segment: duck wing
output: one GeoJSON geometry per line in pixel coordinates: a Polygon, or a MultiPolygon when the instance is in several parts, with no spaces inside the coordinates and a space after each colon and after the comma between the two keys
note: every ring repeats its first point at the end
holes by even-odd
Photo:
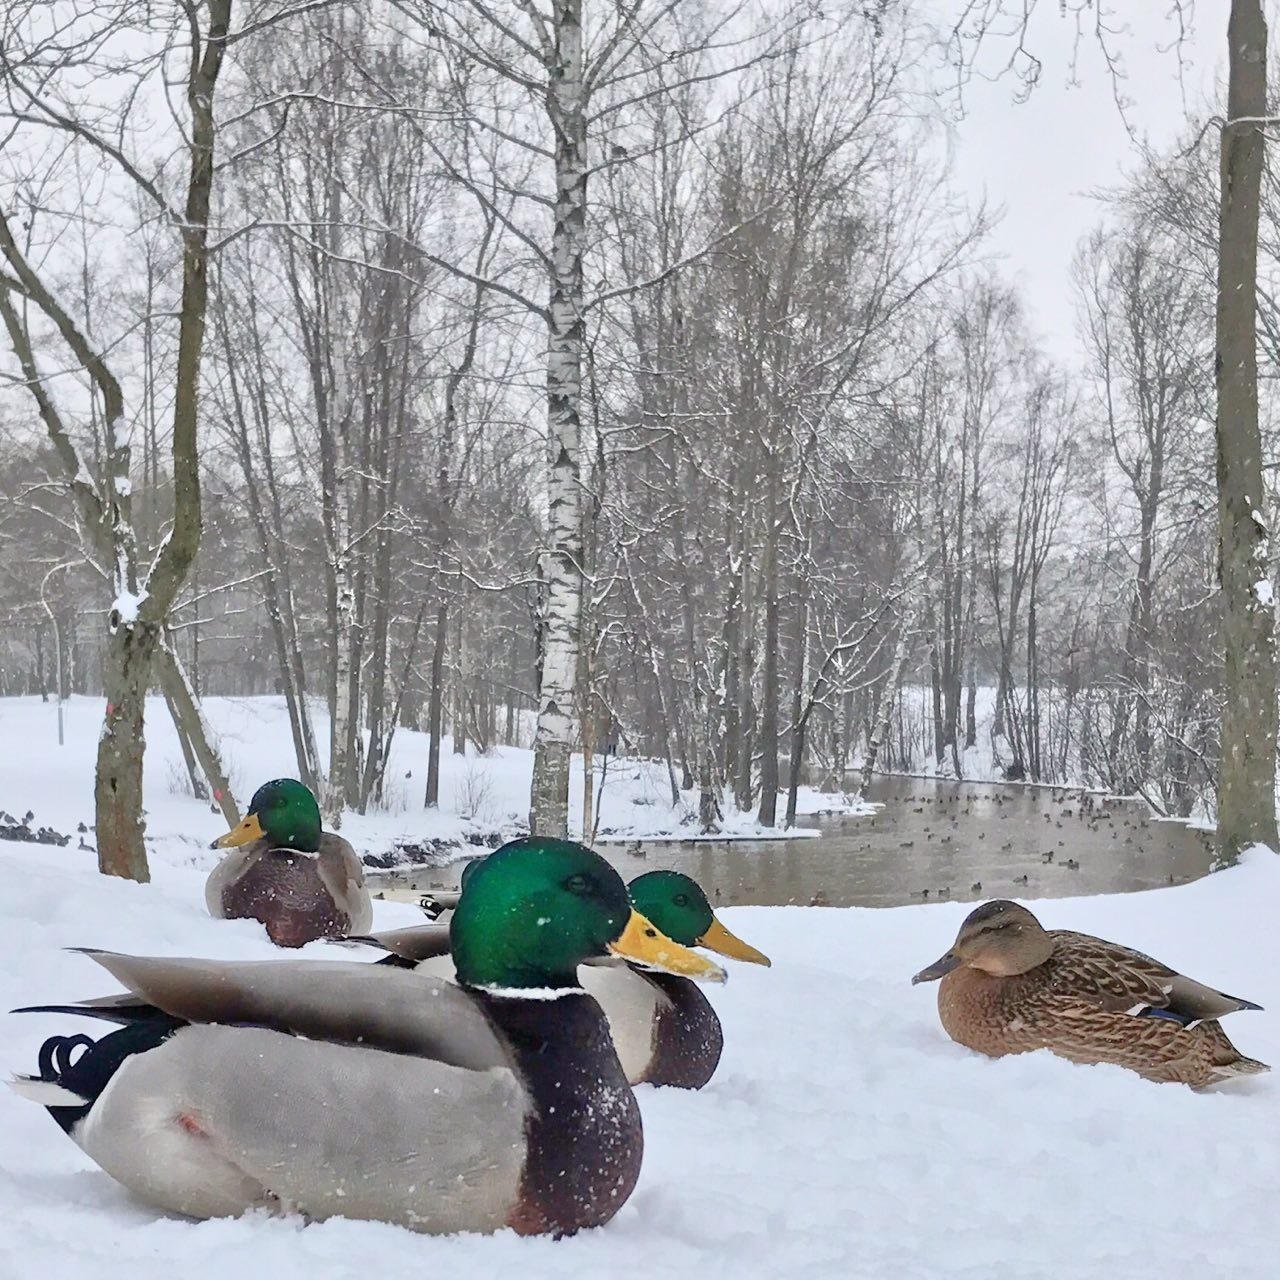
{"type": "Polygon", "coordinates": [[[1186,1025],[1217,1018],[1236,1011],[1261,1008],[1254,1003],[1223,993],[1186,977],[1144,953],[1093,937],[1069,931],[1054,931],[1054,950],[1051,958],[1053,986],[1063,993],[1109,1012],[1165,1017],[1186,1025]]]}
{"type": "Polygon", "coordinates": [[[192,958],[140,957],[85,948],[85,953],[125,986],[128,992],[66,1009],[118,1021],[136,1021],[152,1008],[186,1023],[253,1026],[319,1041],[358,1046],[427,1059],[474,1070],[511,1066],[509,1051],[483,1011],[462,989],[411,971],[353,962],[299,961],[223,962],[192,958]]]}
{"type": "Polygon", "coordinates": [[[380,948],[404,960],[416,962],[450,955],[450,930],[448,925],[427,924],[393,930],[351,936],[348,941],[366,943],[380,948]]]}
{"type": "Polygon", "coordinates": [[[347,930],[352,933],[363,933],[372,926],[372,904],[365,882],[363,864],[350,843],[333,832],[323,832],[321,839],[317,862],[317,870],[321,881],[336,905],[348,918],[347,930]]]}

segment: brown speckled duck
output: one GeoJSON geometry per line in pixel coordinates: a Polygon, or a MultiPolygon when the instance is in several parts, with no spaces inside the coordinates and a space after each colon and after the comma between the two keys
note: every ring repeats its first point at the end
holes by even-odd
{"type": "Polygon", "coordinates": [[[1063,930],[1046,931],[1030,911],[1012,901],[996,900],[977,908],[965,920],[951,949],[911,980],[915,983],[941,979],[937,1003],[944,1030],[958,1043],[992,1057],[1045,1049],[1082,1064],[1113,1063],[1156,1082],[1177,1082],[1200,1088],[1236,1077],[1270,1070],[1267,1065],[1238,1053],[1217,1020],[1232,1012],[1261,1007],[1195,982],[1142,953],[1089,935],[1063,930]]]}
{"type": "Polygon", "coordinates": [[[360,860],[346,839],[322,830],[320,812],[314,794],[295,779],[276,779],[255,791],[245,820],[214,843],[213,847],[234,849],[213,870],[206,883],[206,904],[213,917],[259,919],[276,946],[299,947],[313,940],[367,931],[372,925],[372,906],[360,860]]]}

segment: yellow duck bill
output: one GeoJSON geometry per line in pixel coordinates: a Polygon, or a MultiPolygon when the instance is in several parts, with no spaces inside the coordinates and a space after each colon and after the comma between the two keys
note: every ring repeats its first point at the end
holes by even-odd
{"type": "Polygon", "coordinates": [[[771,968],[771,961],[768,956],[736,936],[717,919],[713,919],[713,923],[703,936],[698,939],[698,944],[726,957],[771,968]]]}
{"type": "Polygon", "coordinates": [[[239,824],[212,843],[211,848],[221,848],[238,847],[262,838],[265,834],[257,815],[251,813],[239,824]]]}
{"type": "Polygon", "coordinates": [[[622,935],[607,948],[612,954],[641,965],[675,975],[706,981],[724,983],[728,975],[719,965],[674,941],[659,930],[645,917],[633,909],[622,935]]]}

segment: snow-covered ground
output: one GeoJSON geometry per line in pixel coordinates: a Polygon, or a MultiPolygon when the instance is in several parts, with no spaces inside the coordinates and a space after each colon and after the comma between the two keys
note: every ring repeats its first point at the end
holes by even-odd
{"type": "MultiPolygon", "coordinates": [[[[974,746],[960,751],[960,765],[963,778],[972,781],[1003,781],[1005,768],[1009,763],[1013,753],[1006,739],[1000,742],[999,761],[992,733],[997,688],[986,685],[977,687],[975,702],[976,741],[974,746]]],[[[932,691],[927,685],[909,684],[903,686],[900,696],[900,713],[906,721],[907,733],[915,747],[915,760],[911,771],[921,776],[954,776],[954,764],[949,758],[939,764],[932,752],[932,691]],[[923,745],[926,741],[930,744],[927,749],[923,745]]]]}
{"type": "MultiPolygon", "coordinates": [[[[416,1274],[570,1280],[637,1274],[735,1280],[931,1280],[1204,1280],[1272,1280],[1280,1253],[1280,1077],[1262,1077],[1208,1093],[1148,1083],[1116,1068],[1081,1068],[1043,1054],[997,1062],[979,1058],[948,1041],[937,1022],[933,987],[910,987],[909,976],[945,950],[966,910],[961,903],[893,909],[737,908],[723,913],[731,928],[772,955],[772,970],[734,965],[728,986],[710,991],[725,1024],[726,1051],[717,1077],[699,1094],[639,1087],[647,1141],[641,1182],[631,1200],[609,1226],[562,1242],[501,1236],[431,1240],[383,1225],[341,1221],[309,1226],[261,1217],[199,1224],[159,1215],[95,1168],[41,1110],[0,1089],[0,1277],[111,1280],[352,1280],[416,1274]]],[[[273,951],[254,922],[215,922],[203,912],[200,872],[160,859],[149,887],[97,877],[89,853],[0,842],[0,999],[5,1007],[103,994],[111,985],[92,962],[61,949],[76,944],[154,953],[271,958],[273,951]]],[[[1280,1010],[1280,857],[1257,850],[1239,867],[1193,884],[1144,894],[1037,903],[1045,924],[1085,929],[1139,947],[1217,986],[1280,1010]]],[[[2,1072],[29,1070],[42,1038],[68,1025],[65,1017],[4,1016],[2,1072]]],[[[1265,1011],[1234,1016],[1227,1027],[1244,1052],[1280,1064],[1280,1019],[1265,1011]]],[[[420,917],[408,906],[377,902],[375,925],[388,928],[420,917]]],[[[302,954],[329,957],[334,949],[315,943],[302,954]]]]}
{"type": "MultiPolygon", "coordinates": [[[[399,730],[394,741],[383,804],[364,815],[353,813],[344,818],[343,831],[361,853],[384,854],[399,846],[451,842],[466,850],[469,836],[515,835],[527,818],[533,751],[499,746],[481,756],[469,745],[466,755],[453,755],[449,738],[443,742],[439,809],[424,809],[428,736],[412,730],[399,730]]],[[[93,823],[93,770],[102,713],[101,700],[76,696],[64,706],[64,747],[57,746],[57,704],[32,697],[0,699],[0,740],[9,745],[0,755],[0,809],[20,818],[31,810],[33,829],[45,825],[74,836],[77,825],[93,823]]],[[[162,698],[150,698],[147,707],[147,748],[144,789],[149,835],[157,857],[208,868],[216,857],[206,846],[225,829],[219,814],[192,797],[176,734],[162,698]]],[[[208,698],[203,705],[229,770],[232,789],[243,808],[258,785],[274,777],[296,775],[296,765],[283,698],[208,698]]],[[[697,795],[689,791],[673,807],[665,764],[648,760],[612,759],[605,775],[599,835],[629,838],[696,834],[697,795]]],[[[871,809],[854,798],[821,793],[806,787],[799,794],[799,813],[826,811],[865,812],[871,809]]],[[[816,834],[808,829],[764,831],[750,814],[739,813],[728,804],[722,834],[740,837],[816,834]]],[[[582,762],[579,755],[573,765],[571,819],[581,831],[582,762]]],[[[322,707],[316,706],[316,732],[326,742],[329,725],[322,707]]]]}

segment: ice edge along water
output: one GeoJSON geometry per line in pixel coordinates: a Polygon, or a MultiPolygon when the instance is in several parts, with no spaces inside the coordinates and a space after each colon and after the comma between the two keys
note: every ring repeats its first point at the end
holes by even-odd
{"type": "MultiPolygon", "coordinates": [[[[1280,1171],[1280,1090],[1269,1076],[1205,1093],[1151,1084],[1117,1068],[1076,1066],[1044,1054],[990,1062],[953,1045],[939,1029],[932,990],[910,986],[910,975],[948,945],[967,908],[959,903],[891,909],[737,908],[723,912],[730,927],[770,953],[773,969],[736,966],[733,983],[709,991],[725,1026],[725,1055],[713,1083],[700,1093],[638,1088],[646,1128],[644,1172],[631,1200],[608,1227],[565,1241],[471,1236],[426,1241],[394,1227],[337,1220],[315,1225],[258,1217],[193,1224],[152,1211],[91,1165],[42,1110],[5,1091],[0,1098],[0,1276],[91,1274],[99,1280],[170,1280],[176,1263],[191,1280],[218,1280],[233,1269],[248,1280],[341,1280],[429,1263],[476,1277],[583,1280],[635,1268],[702,1277],[984,1279],[995,1269],[1018,1280],[1200,1280],[1207,1271],[1241,1280],[1270,1280],[1280,1238],[1273,1202],[1280,1171]]],[[[101,971],[66,946],[247,959],[279,958],[256,923],[211,921],[202,907],[203,871],[184,865],[186,846],[161,839],[151,886],[97,876],[90,853],[0,842],[0,995],[5,1008],[103,994],[101,971]]],[[[1045,926],[1078,928],[1133,945],[1225,990],[1280,1009],[1280,856],[1254,849],[1239,867],[1189,885],[1130,896],[1037,902],[1045,926]]],[[[6,1017],[2,1071],[29,1072],[45,1035],[80,1028],[64,1016],[6,1017]]],[[[1265,1011],[1234,1016],[1229,1031],[1245,1053],[1280,1063],[1280,1023],[1265,1011]]],[[[421,918],[407,905],[378,902],[374,928],[394,927],[421,918]]],[[[350,958],[350,950],[312,943],[303,958],[350,958]]]]}

